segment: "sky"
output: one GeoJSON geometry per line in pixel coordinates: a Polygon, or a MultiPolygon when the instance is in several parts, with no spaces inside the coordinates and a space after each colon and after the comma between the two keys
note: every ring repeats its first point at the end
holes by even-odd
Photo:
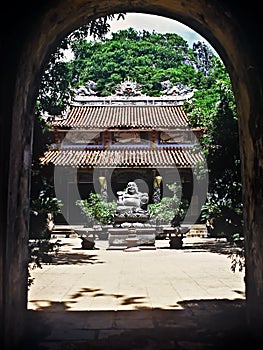
{"type": "Polygon", "coordinates": [[[196,32],[187,26],[175,20],[164,17],[153,15],[144,14],[136,13],[127,13],[124,20],[121,19],[108,22],[111,26],[111,32],[117,32],[118,30],[127,29],[131,27],[139,31],[146,30],[150,32],[155,31],[162,34],[167,33],[175,33],[179,35],[185,39],[188,43],[189,47],[192,48],[192,44],[197,41],[201,41],[211,48],[211,49],[215,54],[215,51],[211,45],[201,36],[196,32]]]}
{"type": "MultiPolygon", "coordinates": [[[[120,30],[127,29],[131,27],[139,31],[146,30],[150,32],[154,31],[161,34],[170,33],[175,33],[179,35],[188,42],[189,47],[192,48],[193,43],[199,41],[204,42],[212,51],[216,55],[217,55],[216,51],[212,47],[209,42],[196,32],[187,26],[177,21],[168,18],[155,15],[144,14],[138,13],[127,13],[124,19],[115,19],[109,22],[111,29],[109,33],[106,37],[110,37],[112,32],[116,32],[120,30]]],[[[67,60],[73,58],[72,52],[66,50],[65,55],[67,60]]],[[[92,37],[91,40],[95,40],[92,37]]]]}

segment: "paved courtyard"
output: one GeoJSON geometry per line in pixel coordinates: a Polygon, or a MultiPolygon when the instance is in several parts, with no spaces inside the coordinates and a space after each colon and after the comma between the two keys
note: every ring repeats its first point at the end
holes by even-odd
{"type": "Polygon", "coordinates": [[[216,299],[225,298],[233,300],[244,296],[244,272],[232,272],[230,268],[231,261],[226,254],[218,254],[201,247],[195,247],[200,240],[204,243],[210,240],[191,238],[184,238],[184,249],[169,249],[169,240],[156,240],[156,250],[145,250],[126,252],[122,250],[107,250],[107,241],[96,241],[95,250],[82,250],[80,238],[61,238],[61,245],[55,264],[43,265],[42,269],[36,269],[32,271],[32,276],[35,280],[29,291],[28,297],[29,301],[28,308],[33,309],[54,308],[56,303],[68,310],[116,310],[130,310],[158,308],[167,309],[180,308],[178,302],[185,300],[198,299],[216,299]]]}
{"type": "Polygon", "coordinates": [[[233,311],[235,309],[235,322],[243,320],[243,309],[245,297],[244,272],[231,272],[231,260],[228,256],[226,242],[202,238],[185,238],[183,249],[170,249],[168,240],[156,240],[156,249],[133,251],[107,250],[107,241],[96,241],[94,250],[82,250],[80,238],[61,238],[61,247],[54,263],[31,271],[34,282],[28,293],[28,310],[31,317],[43,318],[50,329],[43,337],[41,349],[67,349],[67,345],[73,345],[68,349],[120,349],[124,346],[128,349],[200,349],[213,348],[218,335],[220,341],[220,331],[217,326],[216,333],[210,332],[205,333],[205,329],[213,328],[216,314],[220,319],[220,325],[226,330],[232,329],[233,311]],[[131,343],[135,337],[140,343],[131,343]],[[181,344],[179,348],[175,346],[176,342],[181,344]],[[166,333],[165,343],[163,337],[166,333]],[[137,338],[141,338],[142,344],[137,338]]]}

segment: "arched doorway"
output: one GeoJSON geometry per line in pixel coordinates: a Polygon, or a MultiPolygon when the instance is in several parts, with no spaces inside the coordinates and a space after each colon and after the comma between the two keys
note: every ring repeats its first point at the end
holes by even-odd
{"type": "Polygon", "coordinates": [[[254,332],[260,334],[263,317],[263,242],[261,235],[263,225],[262,218],[262,147],[262,69],[260,65],[263,56],[258,47],[260,35],[257,31],[260,21],[258,8],[235,7],[226,1],[210,4],[194,0],[187,3],[180,1],[169,1],[162,3],[154,0],[142,1],[104,1],[98,2],[81,0],[67,2],[63,1],[42,5],[23,4],[23,8],[16,7],[12,9],[13,27],[3,30],[3,51],[7,54],[2,56],[1,109],[1,144],[3,151],[1,171],[1,234],[1,286],[1,315],[3,338],[16,343],[23,329],[23,309],[26,309],[26,250],[28,219],[29,179],[31,156],[32,119],[35,98],[37,93],[39,80],[48,55],[63,36],[89,20],[106,14],[129,11],[156,14],[179,20],[196,30],[212,44],[223,60],[231,77],[240,118],[241,151],[243,162],[243,173],[246,243],[247,254],[246,259],[247,310],[249,323],[254,332]]]}

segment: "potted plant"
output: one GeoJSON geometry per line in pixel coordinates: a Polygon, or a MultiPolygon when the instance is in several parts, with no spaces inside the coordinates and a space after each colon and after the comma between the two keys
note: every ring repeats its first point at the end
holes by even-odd
{"type": "Polygon", "coordinates": [[[30,224],[29,237],[39,239],[48,239],[51,237],[51,233],[53,225],[53,218],[55,214],[61,213],[61,209],[62,203],[60,200],[55,197],[49,197],[45,191],[40,191],[39,195],[37,199],[31,199],[30,216],[30,224]]]}
{"type": "Polygon", "coordinates": [[[76,201],[76,205],[80,207],[82,214],[85,216],[87,225],[90,227],[96,225],[111,225],[113,222],[113,215],[115,211],[116,207],[116,202],[110,202],[102,200],[102,196],[100,194],[90,193],[88,199],[84,199],[76,201]]]}
{"type": "Polygon", "coordinates": [[[85,226],[97,231],[97,234],[103,239],[107,234],[107,226],[114,224],[113,223],[113,216],[115,212],[116,206],[116,202],[111,202],[103,200],[102,196],[100,194],[90,193],[88,199],[84,199],[76,201],[76,205],[80,207],[81,211],[85,218],[86,223],[85,226]]]}
{"type": "Polygon", "coordinates": [[[181,218],[179,214],[176,214],[173,218],[171,222],[171,225],[174,229],[169,238],[170,238],[169,244],[171,249],[181,249],[183,245],[183,235],[181,229],[181,218]]]}
{"type": "Polygon", "coordinates": [[[162,233],[157,235],[166,238],[167,234],[169,235],[171,248],[176,247],[182,247],[182,236],[180,227],[180,223],[185,213],[186,207],[187,209],[188,202],[180,199],[178,193],[180,188],[176,183],[169,185],[167,185],[173,194],[171,197],[163,197],[160,202],[148,205],[149,210],[156,223],[162,227],[162,233]]]}

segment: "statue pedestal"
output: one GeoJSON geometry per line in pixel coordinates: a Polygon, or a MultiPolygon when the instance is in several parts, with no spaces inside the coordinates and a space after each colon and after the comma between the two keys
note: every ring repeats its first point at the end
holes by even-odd
{"type": "Polygon", "coordinates": [[[131,248],[137,247],[141,249],[156,249],[155,244],[155,236],[156,232],[154,228],[138,228],[131,234],[130,228],[112,228],[108,230],[108,239],[109,245],[107,249],[119,249],[123,250],[131,248]]]}
{"type": "Polygon", "coordinates": [[[129,252],[139,251],[141,250],[138,246],[139,239],[135,233],[131,234],[129,234],[127,239],[126,237],[127,246],[128,247],[124,249],[124,251],[129,252]]]}

